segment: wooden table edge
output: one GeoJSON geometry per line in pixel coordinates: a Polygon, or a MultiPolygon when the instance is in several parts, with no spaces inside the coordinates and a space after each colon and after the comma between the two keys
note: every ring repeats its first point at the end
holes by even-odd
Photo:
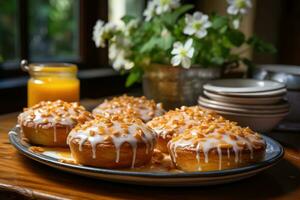
{"type": "Polygon", "coordinates": [[[32,199],[36,199],[59,200],[66,200],[69,198],[60,197],[45,193],[46,192],[41,192],[37,190],[35,190],[29,189],[25,187],[21,187],[14,185],[10,184],[0,183],[0,191],[7,192],[9,192],[20,195],[25,198],[32,199]]]}

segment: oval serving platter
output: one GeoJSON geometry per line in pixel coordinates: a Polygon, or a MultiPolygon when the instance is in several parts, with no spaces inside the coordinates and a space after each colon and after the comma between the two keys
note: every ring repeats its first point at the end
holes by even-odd
{"type": "Polygon", "coordinates": [[[84,166],[61,162],[56,158],[41,154],[36,153],[29,150],[30,146],[21,141],[21,137],[20,128],[16,126],[9,133],[9,139],[12,145],[21,153],[29,158],[54,168],[76,174],[95,178],[103,180],[125,183],[144,185],[167,186],[187,186],[214,185],[232,182],[247,178],[255,175],[260,172],[265,170],[276,164],[284,156],[284,149],[280,144],[267,136],[263,136],[267,144],[265,159],[263,161],[244,167],[239,168],[215,171],[203,172],[144,172],[127,171],[107,169],[84,166]]]}

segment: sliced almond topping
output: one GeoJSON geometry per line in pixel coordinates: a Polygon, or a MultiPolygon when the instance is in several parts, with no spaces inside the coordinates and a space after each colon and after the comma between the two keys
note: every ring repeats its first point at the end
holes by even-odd
{"type": "Polygon", "coordinates": [[[237,140],[237,137],[234,135],[230,134],[229,137],[233,140],[237,140]]]}
{"type": "Polygon", "coordinates": [[[245,142],[241,141],[237,141],[237,145],[241,147],[243,147],[247,144],[245,142]]]}
{"type": "Polygon", "coordinates": [[[107,135],[109,136],[105,136],[104,139],[106,141],[111,141],[112,140],[111,136],[107,135]]]}
{"type": "Polygon", "coordinates": [[[91,130],[89,133],[90,136],[95,136],[96,134],[96,132],[91,130]]]}

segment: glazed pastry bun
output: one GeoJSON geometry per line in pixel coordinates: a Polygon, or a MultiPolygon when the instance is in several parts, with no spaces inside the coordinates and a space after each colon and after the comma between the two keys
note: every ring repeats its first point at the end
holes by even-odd
{"type": "Polygon", "coordinates": [[[177,168],[186,171],[203,171],[220,170],[240,167],[248,165],[251,163],[258,162],[264,158],[266,144],[263,138],[257,133],[248,128],[240,128],[235,122],[231,122],[225,119],[222,123],[213,121],[209,122],[202,122],[201,125],[188,128],[181,134],[172,138],[168,144],[168,149],[173,162],[177,168]]]}
{"type": "Polygon", "coordinates": [[[147,164],[151,159],[153,151],[156,141],[155,142],[156,137],[154,132],[143,123],[140,119],[125,115],[119,115],[106,114],[102,115],[97,115],[94,120],[85,123],[77,126],[71,131],[68,137],[68,142],[73,157],[77,163],[84,165],[107,168],[133,168],[147,164]]]}
{"type": "Polygon", "coordinates": [[[38,145],[49,146],[67,146],[66,140],[68,135],[72,128],[76,126],[78,123],[82,123],[88,120],[93,119],[91,113],[87,111],[81,106],[77,103],[70,103],[59,100],[55,101],[43,101],[29,108],[25,108],[23,112],[18,116],[18,123],[20,126],[23,133],[24,137],[28,139],[30,143],[38,145]]]}
{"type": "Polygon", "coordinates": [[[146,124],[150,127],[156,132],[157,136],[157,148],[164,153],[168,153],[167,143],[174,137],[184,132],[187,128],[191,128],[192,126],[199,125],[204,121],[224,120],[223,118],[210,110],[202,109],[198,106],[188,107],[183,106],[174,110],[169,111],[163,115],[155,118],[146,124]]]}
{"type": "Polygon", "coordinates": [[[145,99],[147,98],[143,96],[141,97],[136,97],[124,95],[121,96],[117,97],[116,97],[110,100],[106,100],[101,104],[98,106],[93,110],[93,114],[102,114],[106,112],[113,114],[121,114],[126,113],[133,116],[141,119],[145,122],[149,121],[150,120],[154,117],[162,115],[165,112],[163,108],[161,103],[156,104],[153,100],[145,99]]]}

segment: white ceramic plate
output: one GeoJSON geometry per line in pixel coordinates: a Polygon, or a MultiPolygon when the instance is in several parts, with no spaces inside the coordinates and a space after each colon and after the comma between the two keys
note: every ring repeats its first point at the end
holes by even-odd
{"type": "Polygon", "coordinates": [[[219,94],[211,93],[213,92],[204,91],[204,94],[208,97],[212,99],[217,101],[241,104],[254,105],[271,104],[275,104],[283,100],[283,96],[262,97],[248,98],[250,97],[238,97],[224,96],[219,94]]]}
{"type": "Polygon", "coordinates": [[[283,95],[281,96],[286,95],[287,91],[284,87],[283,89],[274,90],[263,92],[246,92],[242,93],[240,92],[236,93],[230,92],[218,92],[218,94],[219,94],[227,96],[245,97],[269,97],[283,95]]]}
{"type": "Polygon", "coordinates": [[[285,85],[282,83],[266,80],[245,79],[220,79],[218,80],[214,80],[207,83],[203,86],[204,89],[212,92],[223,93],[228,93],[226,92],[233,93],[242,93],[259,92],[263,92],[275,90],[284,89],[285,85]]]}
{"type": "Polygon", "coordinates": [[[263,161],[244,167],[232,169],[215,171],[203,172],[170,173],[168,172],[139,172],[120,170],[115,170],[91,167],[71,164],[59,162],[57,158],[41,154],[35,153],[29,150],[30,145],[26,144],[21,140],[19,127],[16,127],[9,132],[9,138],[12,145],[21,153],[29,158],[54,168],[80,175],[87,176],[99,179],[117,182],[145,185],[158,186],[184,186],[207,185],[213,185],[227,183],[247,178],[252,176],[276,164],[283,157],[284,151],[283,147],[278,143],[272,139],[266,136],[263,136],[267,143],[267,147],[265,157],[263,161]]]}
{"type": "Polygon", "coordinates": [[[245,127],[249,127],[255,131],[261,133],[265,133],[269,132],[276,127],[279,123],[288,113],[289,112],[284,113],[270,114],[248,114],[240,113],[225,111],[215,110],[217,113],[223,116],[227,119],[237,122],[240,126],[245,127]]]}
{"type": "Polygon", "coordinates": [[[217,105],[224,107],[237,108],[247,109],[254,110],[270,110],[275,109],[273,110],[282,109],[287,109],[289,108],[289,104],[285,101],[279,102],[278,104],[260,105],[244,105],[240,104],[228,103],[212,100],[207,98],[203,96],[200,96],[198,101],[199,103],[202,102],[210,104],[217,105]]]}
{"type": "Polygon", "coordinates": [[[225,111],[241,113],[246,114],[273,114],[282,113],[286,113],[288,112],[288,108],[272,109],[262,109],[258,110],[254,109],[240,108],[234,108],[226,106],[222,106],[214,104],[207,103],[205,102],[199,101],[199,105],[200,105],[207,108],[215,110],[225,111]]]}

